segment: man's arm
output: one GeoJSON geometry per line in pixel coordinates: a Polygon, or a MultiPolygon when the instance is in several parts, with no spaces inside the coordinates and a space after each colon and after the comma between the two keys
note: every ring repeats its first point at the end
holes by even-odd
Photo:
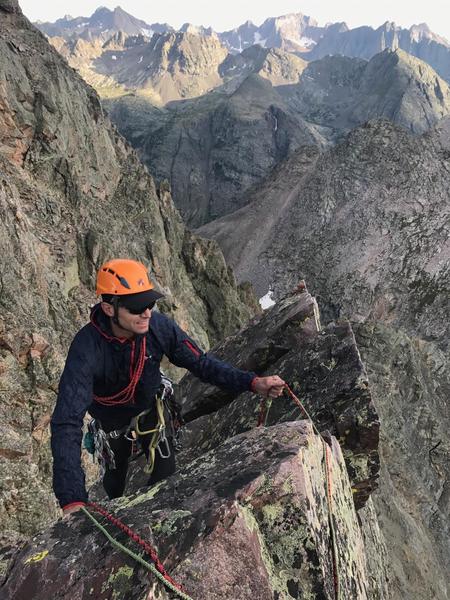
{"type": "Polygon", "coordinates": [[[285,382],[279,376],[259,377],[255,373],[238,369],[223,361],[203,352],[198,346],[176,323],[172,322],[172,331],[170,347],[168,355],[169,360],[177,366],[183,367],[189,370],[201,380],[235,392],[253,391],[264,396],[277,397],[281,395],[285,386],[285,382]]]}
{"type": "Polygon", "coordinates": [[[77,507],[86,502],[88,497],[85,486],[85,478],[81,463],[81,449],[83,418],[92,401],[93,377],[95,358],[92,348],[92,341],[86,330],[82,330],[75,338],[70,348],[65,367],[60,381],[57,402],[51,420],[51,443],[53,458],[53,486],[54,492],[61,506],[65,512],[71,512],[77,507]]]}

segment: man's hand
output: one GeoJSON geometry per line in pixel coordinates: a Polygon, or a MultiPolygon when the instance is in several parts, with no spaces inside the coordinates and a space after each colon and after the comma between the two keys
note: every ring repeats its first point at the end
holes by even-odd
{"type": "Polygon", "coordinates": [[[278,376],[268,376],[266,377],[257,377],[253,379],[252,386],[252,390],[256,393],[261,395],[265,397],[275,398],[281,396],[286,385],[286,383],[278,376]]]}

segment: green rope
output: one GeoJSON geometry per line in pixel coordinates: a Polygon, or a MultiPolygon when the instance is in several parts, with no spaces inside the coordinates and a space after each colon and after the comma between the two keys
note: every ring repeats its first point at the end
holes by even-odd
{"type": "Polygon", "coordinates": [[[178,589],[168,581],[164,577],[154,566],[154,565],[146,561],[139,555],[135,553],[123,545],[110,535],[106,529],[101,524],[83,505],[81,509],[101,532],[105,535],[110,542],[120,550],[130,556],[139,563],[154,574],[163,584],[183,600],[193,600],[190,596],[178,589]]]}

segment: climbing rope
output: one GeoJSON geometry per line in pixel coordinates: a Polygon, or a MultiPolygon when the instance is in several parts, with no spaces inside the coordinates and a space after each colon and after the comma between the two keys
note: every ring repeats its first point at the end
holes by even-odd
{"type": "Polygon", "coordinates": [[[86,506],[98,512],[114,525],[120,529],[134,541],[139,544],[150,557],[154,564],[146,561],[139,555],[135,553],[112,537],[108,532],[86,507],[82,505],[81,509],[101,532],[102,532],[113,545],[123,552],[127,554],[150,571],[169,589],[176,594],[177,597],[183,600],[193,600],[183,589],[181,585],[174,581],[167,572],[152,546],[121,521],[109,513],[104,509],[95,503],[89,502],[86,506]]]}
{"type": "Polygon", "coordinates": [[[146,339],[144,335],[141,341],[139,354],[137,359],[135,362],[135,341],[133,340],[131,344],[130,373],[129,371],[130,380],[129,383],[125,388],[113,395],[109,396],[103,396],[93,395],[95,401],[105,406],[115,406],[130,403],[134,403],[135,391],[142,374],[144,368],[146,357],[146,339]]]}
{"type": "MultiPolygon", "coordinates": [[[[329,447],[326,441],[316,427],[310,415],[299,399],[286,383],[285,389],[291,398],[311,423],[314,432],[320,437],[323,447],[325,462],[326,490],[326,495],[328,507],[328,517],[332,549],[332,560],[333,580],[335,596],[335,600],[340,600],[341,596],[340,591],[340,586],[338,566],[338,560],[337,539],[333,519],[332,486],[331,467],[329,457],[329,447]]],[[[262,398],[257,424],[257,426],[266,425],[272,399],[262,398]]]]}

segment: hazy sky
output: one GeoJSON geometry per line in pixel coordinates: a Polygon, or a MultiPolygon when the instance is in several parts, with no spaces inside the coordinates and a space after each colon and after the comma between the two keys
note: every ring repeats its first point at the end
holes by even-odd
{"type": "Polygon", "coordinates": [[[166,22],[178,29],[184,22],[213,27],[216,31],[222,31],[236,27],[248,19],[259,26],[265,18],[295,12],[301,12],[318,20],[322,26],[329,21],[346,21],[349,26],[353,27],[365,24],[377,27],[386,21],[394,21],[399,25],[407,28],[414,24],[426,22],[434,32],[450,39],[450,0],[321,0],[320,2],[311,0],[226,0],[220,3],[213,0],[160,0],[156,2],[146,2],[134,0],[42,0],[18,0],[26,16],[32,20],[53,21],[67,14],[74,16],[90,16],[100,5],[112,9],[118,5],[131,14],[148,22],[166,22]]]}

